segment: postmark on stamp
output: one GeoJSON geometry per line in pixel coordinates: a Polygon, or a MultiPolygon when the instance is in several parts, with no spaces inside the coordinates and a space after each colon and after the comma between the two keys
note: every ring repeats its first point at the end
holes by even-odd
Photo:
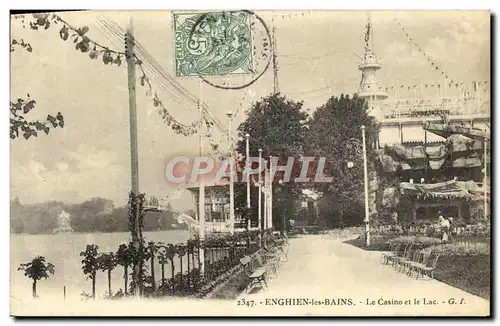
{"type": "Polygon", "coordinates": [[[175,70],[177,76],[222,76],[234,74],[245,74],[253,72],[253,50],[251,25],[251,15],[243,11],[224,12],[193,13],[174,13],[173,19],[174,23],[174,44],[175,70]]]}

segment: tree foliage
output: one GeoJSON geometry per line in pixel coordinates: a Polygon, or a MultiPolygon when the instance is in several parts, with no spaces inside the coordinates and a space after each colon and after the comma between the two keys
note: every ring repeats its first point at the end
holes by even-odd
{"type": "Polygon", "coordinates": [[[25,263],[21,263],[17,270],[23,271],[25,276],[31,279],[33,282],[32,288],[33,292],[33,297],[36,298],[37,294],[36,286],[38,281],[42,279],[47,279],[49,276],[49,274],[55,274],[55,266],[51,263],[46,261],[45,257],[41,256],[38,256],[29,262],[25,263]]]}
{"type": "MultiPolygon", "coordinates": [[[[90,59],[96,60],[101,56],[104,64],[120,66],[125,53],[111,50],[107,47],[96,42],[87,36],[89,29],[87,26],[75,27],[71,25],[55,13],[35,13],[30,16],[24,15],[14,15],[11,17],[15,20],[21,20],[21,26],[25,29],[27,25],[32,30],[48,30],[51,26],[60,25],[59,36],[64,41],[71,40],[75,46],[75,50],[79,51],[83,53],[88,53],[90,59]]],[[[27,43],[22,39],[18,41],[14,37],[11,41],[11,52],[15,51],[15,46],[21,46],[31,53],[33,49],[31,44],[27,43]]]]}
{"type": "Polygon", "coordinates": [[[92,283],[92,298],[95,298],[96,290],[96,278],[97,272],[100,268],[100,262],[98,250],[98,246],[94,244],[86,245],[86,250],[79,253],[83,258],[81,262],[82,264],[82,269],[83,273],[87,276],[87,279],[91,279],[92,283]]]}
{"type": "Polygon", "coordinates": [[[110,296],[112,295],[111,280],[111,273],[115,268],[117,265],[117,257],[116,257],[114,252],[110,252],[106,253],[103,253],[99,255],[98,260],[98,268],[102,271],[107,273],[108,285],[108,295],[110,296]]]}
{"type": "Polygon", "coordinates": [[[356,95],[352,97],[343,94],[338,97],[334,96],[315,111],[310,122],[310,127],[307,137],[307,151],[311,156],[326,157],[325,173],[333,178],[333,183],[315,183],[310,186],[323,193],[323,214],[331,215],[335,212],[348,215],[354,212],[359,212],[359,207],[364,205],[364,178],[362,144],[362,134],[361,127],[365,125],[368,168],[372,172],[376,156],[374,145],[378,131],[378,126],[374,118],[368,115],[367,106],[364,100],[356,95]]]}
{"type": "MultiPolygon", "coordinates": [[[[303,153],[305,148],[308,115],[302,109],[302,102],[294,102],[279,94],[273,94],[254,103],[248,112],[248,117],[238,128],[239,141],[237,147],[238,152],[245,155],[246,142],[245,135],[250,134],[250,157],[258,157],[258,150],[262,148],[262,158],[267,159],[271,156],[279,158],[279,165],[284,165],[289,157],[294,157],[296,162],[303,153]]],[[[287,209],[287,215],[293,215],[295,211],[295,204],[301,193],[301,185],[293,182],[278,184],[279,176],[277,175],[274,181],[273,194],[273,215],[278,219],[287,209]]],[[[242,198],[246,191],[244,187],[239,187],[240,191],[235,196],[235,209],[244,210],[246,201],[242,198]]],[[[252,205],[252,213],[254,221],[257,214],[257,205],[252,205]]],[[[256,200],[258,192],[254,189],[252,197],[256,200]]],[[[298,171],[294,169],[296,173],[292,173],[292,181],[298,171]]],[[[244,167],[245,161],[243,160],[240,165],[244,167]]]]}
{"type": "Polygon", "coordinates": [[[95,278],[96,272],[100,269],[98,247],[97,245],[92,244],[86,246],[86,250],[79,253],[83,257],[82,264],[82,270],[89,280],[95,278]]]}
{"type": "Polygon", "coordinates": [[[35,108],[36,103],[27,93],[27,98],[25,99],[18,98],[16,102],[10,102],[10,138],[15,139],[22,135],[26,140],[32,137],[37,137],[40,131],[48,134],[51,128],[64,127],[64,118],[60,111],[54,116],[49,114],[45,120],[29,120],[25,117],[35,108]]]}
{"type": "Polygon", "coordinates": [[[132,254],[131,243],[125,243],[120,245],[115,255],[116,260],[116,264],[123,267],[124,271],[123,277],[124,279],[124,293],[128,293],[128,269],[133,263],[132,254]]]}
{"type": "MultiPolygon", "coordinates": [[[[74,27],[69,24],[59,16],[55,14],[45,13],[35,13],[30,16],[24,15],[14,15],[10,17],[15,20],[20,20],[23,28],[27,26],[32,30],[46,30],[55,25],[61,25],[59,32],[60,38],[64,41],[71,40],[75,46],[75,50],[88,54],[90,59],[97,60],[101,55],[103,64],[121,66],[125,53],[114,51],[94,41],[87,36],[89,29],[86,25],[78,28],[74,27]]],[[[28,120],[25,116],[35,107],[35,101],[29,98],[29,93],[27,99],[18,99],[17,102],[11,102],[10,107],[10,135],[11,139],[15,139],[19,137],[21,131],[23,137],[27,139],[38,136],[39,132],[49,133],[50,128],[64,127],[64,117],[59,111],[56,116],[48,115],[45,121],[33,120],[28,120]]],[[[10,51],[13,52],[19,47],[29,52],[33,51],[32,44],[22,39],[11,38],[10,45],[10,51]]]]}

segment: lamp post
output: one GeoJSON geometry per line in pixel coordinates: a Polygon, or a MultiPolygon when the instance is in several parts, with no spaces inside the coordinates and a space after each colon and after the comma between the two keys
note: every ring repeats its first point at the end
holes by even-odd
{"type": "Polygon", "coordinates": [[[268,217],[269,211],[269,202],[268,197],[269,199],[268,190],[268,181],[269,177],[268,174],[267,163],[266,163],[264,179],[264,186],[263,190],[264,194],[264,228],[266,231],[269,227],[269,221],[268,217]]]}
{"type": "Polygon", "coordinates": [[[271,165],[272,160],[272,156],[270,156],[269,159],[270,164],[269,171],[269,210],[268,219],[269,217],[268,225],[271,230],[273,229],[273,181],[273,176],[272,163],[271,165]]]}
{"type": "Polygon", "coordinates": [[[366,144],[365,127],[364,124],[361,128],[362,132],[363,146],[363,152],[364,174],[364,186],[365,208],[365,221],[364,219],[365,227],[365,244],[366,246],[370,246],[370,234],[369,207],[368,184],[367,158],[366,148],[366,144]]]}
{"type": "Polygon", "coordinates": [[[487,141],[488,140],[484,139],[484,153],[483,157],[484,163],[484,178],[483,182],[484,194],[484,217],[487,218],[488,214],[487,194],[487,141]]]}
{"type": "Polygon", "coordinates": [[[260,147],[258,151],[259,153],[259,164],[258,168],[259,172],[258,179],[258,219],[259,239],[259,245],[261,245],[261,236],[262,232],[261,217],[261,212],[262,206],[261,208],[262,192],[262,173],[260,172],[262,156],[262,150],[260,147]]]}
{"type": "MultiPolygon", "coordinates": [[[[363,159],[364,175],[364,191],[365,213],[364,221],[365,227],[365,245],[370,247],[370,236],[369,205],[368,180],[367,157],[365,127],[364,124],[361,128],[362,134],[362,143],[357,139],[353,138],[348,140],[345,147],[353,149],[356,155],[361,155],[361,146],[362,148],[363,159]]],[[[350,169],[354,167],[354,163],[351,161],[347,162],[347,167],[350,169]]]]}
{"type": "Polygon", "coordinates": [[[230,152],[230,182],[229,186],[230,192],[230,234],[234,234],[235,215],[234,214],[234,168],[235,164],[234,157],[233,144],[231,132],[232,124],[232,120],[233,114],[230,110],[228,113],[227,111],[228,121],[228,137],[230,152]]]}
{"type": "Polygon", "coordinates": [[[250,192],[250,178],[249,171],[250,173],[250,168],[249,139],[250,135],[248,133],[245,135],[246,141],[246,175],[247,183],[246,181],[247,193],[247,230],[250,231],[251,227],[251,220],[250,215],[251,217],[250,211],[251,207],[250,192]]]}
{"type": "MultiPolygon", "coordinates": [[[[283,210],[283,213],[281,219],[281,233],[284,234],[286,233],[286,205],[283,210]]],[[[283,180],[279,180],[279,182],[278,182],[281,187],[281,191],[283,192],[283,180]]]]}

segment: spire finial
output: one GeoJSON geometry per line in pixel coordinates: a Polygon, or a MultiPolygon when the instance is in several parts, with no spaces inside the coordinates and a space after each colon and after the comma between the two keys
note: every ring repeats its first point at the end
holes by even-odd
{"type": "Polygon", "coordinates": [[[372,29],[371,12],[368,12],[367,15],[367,21],[365,35],[365,50],[368,54],[368,52],[372,52],[373,44],[373,33],[372,29]]]}

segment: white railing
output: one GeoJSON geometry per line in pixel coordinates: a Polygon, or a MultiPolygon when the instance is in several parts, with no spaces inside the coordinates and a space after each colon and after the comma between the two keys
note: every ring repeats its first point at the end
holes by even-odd
{"type": "MultiPolygon", "coordinates": [[[[225,222],[226,221],[209,221],[205,222],[205,232],[208,233],[228,233],[230,232],[230,228],[229,221],[225,222]]],[[[235,227],[235,232],[243,231],[246,229],[239,227],[235,227]]],[[[251,227],[251,230],[258,230],[258,227],[251,227]]]]}
{"type": "Polygon", "coordinates": [[[205,222],[205,231],[208,232],[212,233],[213,232],[229,232],[230,230],[229,225],[224,221],[212,221],[208,222],[209,221],[205,222]]]}
{"type": "Polygon", "coordinates": [[[387,120],[406,118],[419,118],[424,119],[427,117],[439,117],[443,115],[451,116],[490,115],[490,104],[488,100],[480,104],[475,98],[463,99],[440,98],[436,99],[417,100],[413,99],[409,100],[389,101],[380,101],[373,106],[380,108],[377,113],[377,118],[387,120]]]}

